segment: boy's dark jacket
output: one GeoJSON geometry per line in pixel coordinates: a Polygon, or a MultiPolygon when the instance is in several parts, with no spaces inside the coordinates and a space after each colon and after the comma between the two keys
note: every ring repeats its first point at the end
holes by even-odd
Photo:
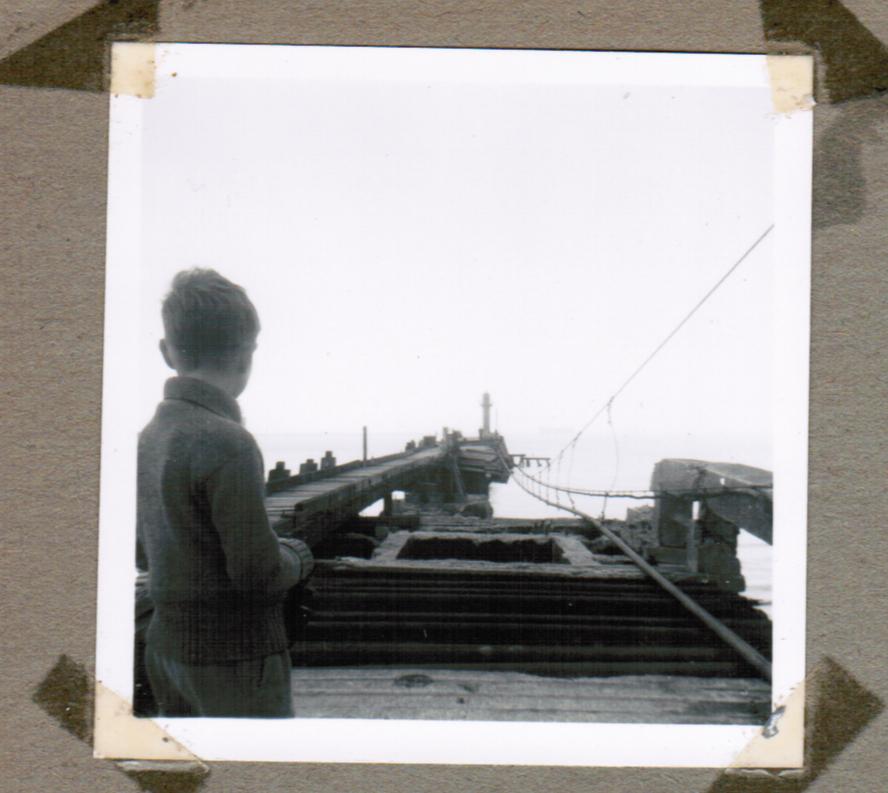
{"type": "Polygon", "coordinates": [[[264,469],[261,455],[253,436],[242,426],[238,403],[225,392],[196,378],[174,377],[165,384],[164,399],[138,439],[138,565],[150,572],[150,593],[155,609],[147,635],[147,644],[159,652],[186,663],[212,664],[264,656],[286,649],[287,643],[281,603],[288,590],[307,576],[311,568],[311,553],[300,542],[280,540],[270,528],[264,506],[264,469]]]}

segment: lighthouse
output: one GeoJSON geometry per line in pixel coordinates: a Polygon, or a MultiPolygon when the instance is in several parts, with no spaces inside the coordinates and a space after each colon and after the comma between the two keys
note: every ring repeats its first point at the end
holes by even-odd
{"type": "Polygon", "coordinates": [[[490,409],[492,405],[489,393],[484,392],[481,405],[483,409],[483,416],[482,427],[479,433],[479,437],[484,438],[490,436],[490,409]]]}

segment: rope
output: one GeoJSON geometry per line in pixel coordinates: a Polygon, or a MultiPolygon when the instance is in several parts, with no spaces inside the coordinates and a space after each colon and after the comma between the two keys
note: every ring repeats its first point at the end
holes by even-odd
{"type": "MultiPolygon", "coordinates": [[[[607,403],[607,422],[611,431],[614,448],[614,471],[610,486],[608,490],[614,491],[619,474],[620,466],[620,449],[618,439],[612,418],[612,407],[613,399],[607,403]]],[[[608,499],[608,494],[604,494],[601,511],[601,519],[604,519],[606,511],[608,499]]]]}
{"type": "Polygon", "coordinates": [[[609,407],[612,403],[647,366],[709,299],[738,268],[774,228],[772,223],[740,257],[715,283],[630,375],[623,382],[601,407],[594,414],[561,451],[562,452],[570,446],[574,445],[588,429],[609,407]]]}

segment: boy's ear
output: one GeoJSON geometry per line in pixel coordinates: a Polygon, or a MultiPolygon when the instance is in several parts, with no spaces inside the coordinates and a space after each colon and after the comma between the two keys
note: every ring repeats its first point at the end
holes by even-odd
{"type": "Polygon", "coordinates": [[[236,368],[239,374],[243,374],[251,371],[253,355],[255,348],[253,344],[240,350],[237,355],[236,362],[236,368]]]}
{"type": "Polygon", "coordinates": [[[159,341],[159,348],[162,356],[166,364],[172,369],[177,369],[170,355],[169,348],[164,338],[159,341]]]}

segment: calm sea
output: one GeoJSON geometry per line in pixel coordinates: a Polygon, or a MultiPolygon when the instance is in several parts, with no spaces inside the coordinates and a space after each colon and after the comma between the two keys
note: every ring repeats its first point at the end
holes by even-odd
{"type": "MultiPolygon", "coordinates": [[[[558,460],[558,453],[571,438],[570,432],[552,430],[522,435],[506,435],[510,451],[553,459],[550,481],[590,489],[644,489],[648,487],[653,466],[659,460],[670,456],[744,463],[769,468],[767,450],[745,438],[722,440],[675,436],[635,438],[623,437],[616,439],[603,433],[585,439],[558,460]]],[[[301,461],[311,458],[318,461],[329,449],[340,463],[362,458],[362,440],[360,432],[343,433],[258,434],[257,438],[269,469],[280,459],[296,474],[301,461]]],[[[742,530],[740,537],[738,553],[747,584],[746,595],[760,602],[764,611],[770,614],[771,594],[771,546],[742,530]]],[[[555,517],[567,514],[537,500],[520,488],[513,478],[508,484],[493,486],[490,497],[497,517],[555,517]]],[[[596,516],[603,512],[607,517],[623,518],[627,508],[649,502],[611,499],[605,504],[601,498],[577,498],[577,507],[596,516]]],[[[393,433],[371,434],[368,443],[369,456],[381,456],[402,450],[411,436],[393,433]]],[[[364,514],[378,514],[382,507],[380,502],[365,510],[364,514]]],[[[547,469],[531,467],[528,471],[534,475],[543,474],[547,469]]]]}

